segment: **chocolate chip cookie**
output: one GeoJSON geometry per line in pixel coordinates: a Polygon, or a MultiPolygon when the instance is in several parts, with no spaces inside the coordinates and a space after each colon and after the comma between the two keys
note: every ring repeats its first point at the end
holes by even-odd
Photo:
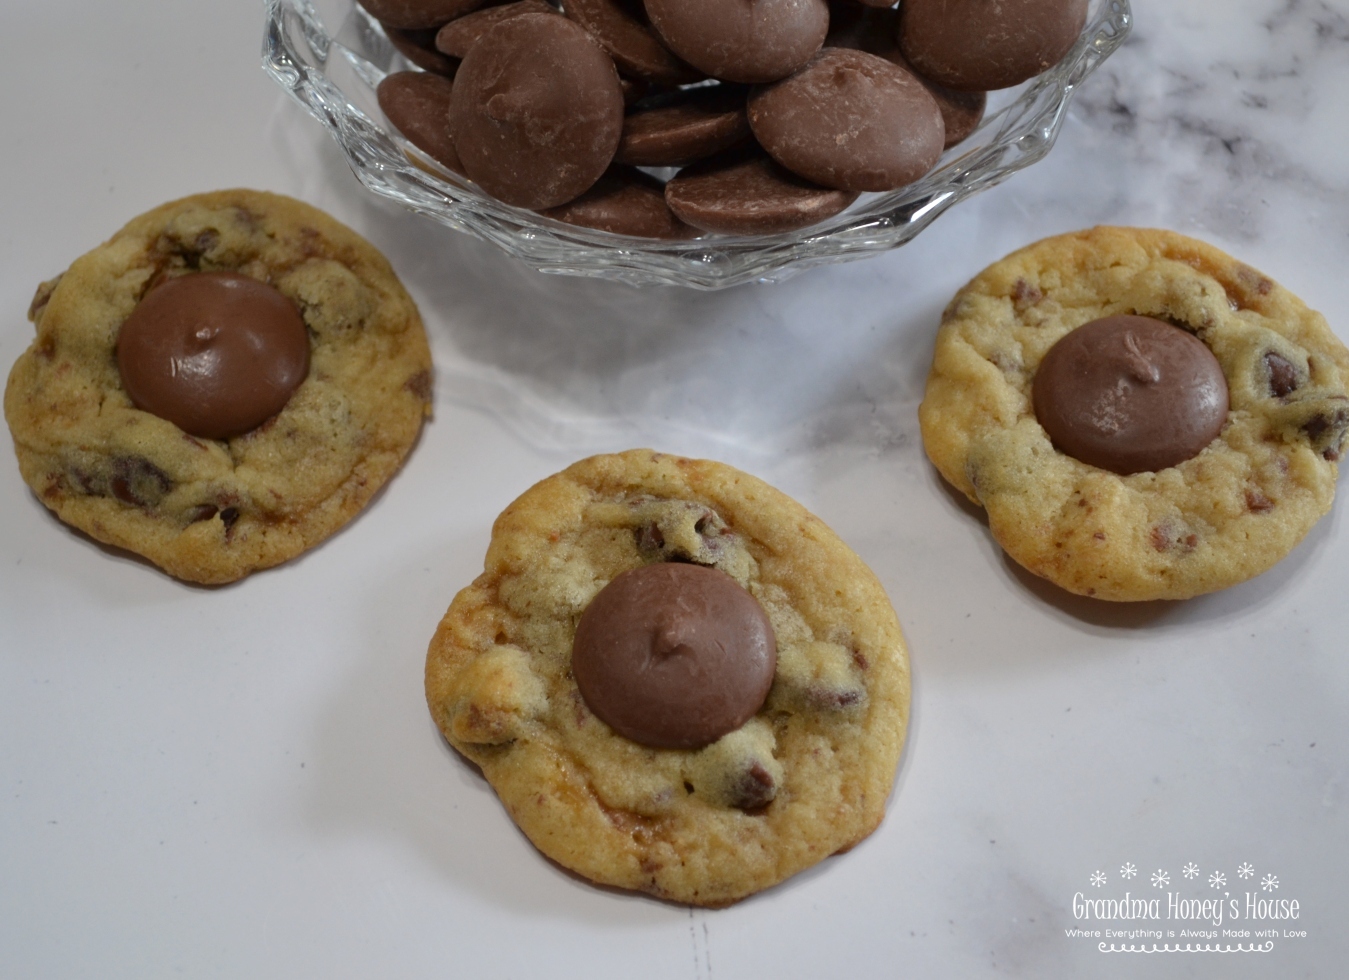
{"type": "Polygon", "coordinates": [[[722,464],[636,450],[586,459],[532,487],[497,518],[482,576],[456,596],[429,647],[425,684],[431,713],[449,743],[480,767],[513,818],[544,854],[595,881],[696,905],[725,906],[862,841],[880,823],[903,743],[910,701],[907,656],[896,616],[877,580],[856,555],[803,507],[759,480],[722,464]]]}
{"type": "Polygon", "coordinates": [[[1103,227],[1040,241],[990,266],[957,294],[944,313],[920,418],[926,452],[945,478],[987,511],[991,532],[1010,556],[1029,570],[1075,593],[1111,600],[1182,599],[1224,588],[1262,573],[1284,557],[1331,507],[1349,416],[1349,352],[1318,314],[1266,276],[1207,244],[1167,231],[1103,227]]]}
{"type": "Polygon", "coordinates": [[[318,543],[351,519],[400,466],[430,409],[431,363],[419,313],[382,255],[352,231],[303,202],[264,192],[233,190],[186,197],[141,216],[38,290],[29,312],[38,336],[10,372],[4,405],[23,476],[42,502],[63,520],[103,542],[141,554],[178,578],[201,583],[227,583],[293,557],[318,543]]]}

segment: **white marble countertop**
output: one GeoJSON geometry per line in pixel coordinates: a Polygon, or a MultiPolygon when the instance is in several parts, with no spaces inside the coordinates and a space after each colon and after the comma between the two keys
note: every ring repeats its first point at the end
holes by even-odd
{"type": "MultiPolygon", "coordinates": [[[[257,3],[53,1],[0,8],[6,151],[0,254],[0,363],[10,365],[32,337],[23,315],[35,286],[155,203],[218,186],[251,186],[293,194],[332,212],[385,250],[424,311],[438,368],[436,415],[403,472],[355,524],[305,558],[223,590],[193,589],[70,532],[47,515],[7,461],[0,472],[0,972],[19,977],[526,977],[549,971],[598,977],[1341,977],[1349,960],[1349,657],[1349,527],[1340,508],[1273,572],[1231,591],[1183,603],[1118,607],[1070,597],[1018,571],[924,460],[915,418],[940,309],[964,280],[1006,252],[1043,236],[1100,223],[1156,225],[1207,239],[1282,282],[1349,336],[1349,7],[1345,0],[1135,0],[1135,34],[1082,90],[1049,159],[946,215],[910,245],[880,258],[808,272],[785,283],[709,294],[544,277],[474,241],[373,199],[355,182],[326,134],[258,69],[262,17],[257,3]],[[453,593],[477,573],[494,515],[528,485],[584,454],[643,445],[722,459],[763,476],[816,511],[873,566],[895,603],[910,642],[916,683],[912,732],[884,825],[856,850],[726,911],[695,911],[589,887],[542,859],[513,827],[488,787],[437,738],[421,696],[425,644],[453,593]],[[1297,899],[1301,912],[1262,953],[1100,953],[1096,939],[1071,938],[1073,894],[1149,895],[1152,872],[1167,871],[1172,892],[1201,896],[1208,875],[1224,872],[1227,892],[1297,899]]],[[[1161,930],[1215,926],[1162,921],[1161,930]]]]}

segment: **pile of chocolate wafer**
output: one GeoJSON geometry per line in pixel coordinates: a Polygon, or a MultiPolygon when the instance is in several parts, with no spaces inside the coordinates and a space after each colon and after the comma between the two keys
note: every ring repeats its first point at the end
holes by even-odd
{"type": "Polygon", "coordinates": [[[378,90],[379,104],[392,126],[421,151],[502,202],[573,224],[636,237],[677,240],[706,234],[757,235],[791,232],[838,214],[865,192],[889,191],[909,185],[933,169],[944,151],[969,136],[982,120],[987,91],[1014,86],[1050,68],[1070,50],[1084,27],[1088,0],[905,0],[896,6],[880,0],[560,0],[560,6],[541,0],[360,0],[404,56],[421,70],[387,75],[378,90]]]}

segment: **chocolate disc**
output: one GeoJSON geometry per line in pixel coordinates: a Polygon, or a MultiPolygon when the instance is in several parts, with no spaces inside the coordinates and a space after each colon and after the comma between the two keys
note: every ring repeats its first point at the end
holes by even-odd
{"type": "Polygon", "coordinates": [[[986,93],[955,91],[922,76],[902,55],[897,39],[898,9],[891,7],[884,9],[860,6],[853,0],[832,0],[830,30],[825,42],[826,47],[854,48],[881,57],[914,74],[936,101],[942,116],[945,132],[944,149],[948,149],[969,137],[978,127],[984,116],[987,100],[986,93]]]}
{"type": "Polygon", "coordinates": [[[541,212],[547,217],[567,223],[634,237],[673,240],[695,237],[699,233],[675,216],[665,200],[663,184],[655,178],[632,167],[614,165],[588,190],[574,201],[541,212]]]}
{"type": "Polygon", "coordinates": [[[660,40],[648,21],[642,0],[565,0],[564,13],[590,31],[611,56],[622,73],[649,81],[672,86],[696,82],[707,76],[676,57],[660,40]]]}
{"type": "Polygon", "coordinates": [[[437,31],[432,29],[414,30],[405,30],[386,25],[382,25],[388,38],[393,45],[407,61],[425,71],[449,77],[454,75],[458,66],[458,57],[448,57],[435,46],[437,31]]]}
{"type": "Polygon", "coordinates": [[[453,172],[463,173],[463,165],[458,156],[450,133],[449,110],[453,86],[450,79],[423,72],[400,72],[387,75],[377,88],[377,98],[381,109],[394,127],[410,142],[453,172]]]}
{"type": "Polygon", "coordinates": [[[830,22],[824,46],[860,49],[870,53],[885,56],[883,49],[886,45],[897,48],[898,43],[895,37],[898,23],[898,11],[894,9],[879,9],[860,5],[854,0],[829,0],[830,22]]]}
{"type": "Polygon", "coordinates": [[[747,149],[735,149],[682,170],[666,184],[666,199],[672,211],[688,224],[712,232],[748,235],[781,233],[812,225],[840,212],[856,200],[857,193],[819,187],[781,167],[757,147],[747,149]]]}
{"type": "Polygon", "coordinates": [[[788,169],[823,186],[855,191],[885,191],[908,185],[925,175],[940,158],[944,143],[944,125],[940,111],[929,92],[913,74],[884,59],[859,50],[825,47],[802,69],[787,79],[754,92],[748,102],[748,117],[755,136],[772,157],[788,169]]]}
{"type": "Polygon", "coordinates": [[[528,13],[502,21],[483,34],[465,56],[455,80],[450,117],[454,143],[467,175],[500,201],[535,210],[556,206],[573,199],[592,186],[610,164],[622,133],[623,97],[613,61],[583,28],[562,16],[528,13]]]}
{"type": "Polygon", "coordinates": [[[1086,22],[1087,0],[905,0],[900,8],[899,43],[905,56],[921,75],[949,88],[964,91],[986,91],[1014,86],[1052,67],[1071,49],[1086,22]]]}
{"type": "Polygon", "coordinates": [[[620,75],[620,86],[624,102],[625,108],[629,108],[650,95],[655,88],[652,84],[644,81],[625,78],[620,75]]]}
{"type": "Polygon", "coordinates": [[[383,24],[405,30],[428,29],[438,28],[445,23],[483,6],[486,0],[359,0],[361,6],[383,24]]]}
{"type": "Polygon", "coordinates": [[[650,108],[637,107],[626,116],[618,149],[615,158],[617,162],[650,167],[683,166],[708,157],[749,137],[750,131],[745,109],[747,92],[742,86],[719,85],[682,91],[650,108]]]}
{"type": "Polygon", "coordinates": [[[233,272],[206,272],[169,279],[147,293],[121,327],[115,350],[123,384],[136,407],[172,422],[188,434],[221,440],[248,432],[280,412],[308,373],[310,350],[307,329],[295,305],[271,285],[233,272]]]}
{"type": "Polygon", "coordinates": [[[712,76],[727,81],[754,83],[780,80],[804,65],[821,46],[828,29],[829,11],[826,0],[645,0],[646,11],[654,28],[669,47],[684,60],[712,76]]]}
{"type": "Polygon", "coordinates": [[[960,92],[943,87],[916,75],[936,101],[943,119],[945,133],[944,150],[962,142],[974,133],[983,119],[986,110],[987,96],[985,92],[960,92]]]}
{"type": "Polygon", "coordinates": [[[1088,464],[1123,475],[1165,469],[1195,456],[1216,438],[1226,421],[1229,404],[1227,383],[1217,359],[1204,343],[1180,328],[1146,316],[1117,315],[1089,322],[1064,336],[1046,354],[1036,371],[1032,391],[1035,415],[1059,450],[1088,464]]]}
{"type": "Polygon", "coordinates": [[[776,668],[776,640],[771,626],[760,604],[730,576],[714,568],[682,563],[658,563],[624,572],[602,589],[582,615],[575,634],[571,666],[581,694],[594,714],[622,735],[644,745],[665,748],[699,748],[744,725],[760,709],[769,691],[776,668]]]}
{"type": "Polygon", "coordinates": [[[456,19],[444,25],[435,35],[435,46],[440,52],[461,60],[480,36],[497,23],[525,13],[557,14],[558,10],[541,0],[519,0],[515,2],[485,8],[456,19]]]}

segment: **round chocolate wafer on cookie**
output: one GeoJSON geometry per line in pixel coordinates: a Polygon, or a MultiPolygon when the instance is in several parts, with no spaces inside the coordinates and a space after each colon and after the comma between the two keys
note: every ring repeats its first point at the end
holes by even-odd
{"type": "Polygon", "coordinates": [[[898,622],[882,587],[856,554],[800,505],[761,481],[723,464],[638,450],[583,460],[531,488],[496,519],[482,576],[456,596],[430,644],[425,687],[432,716],[450,745],[479,766],[518,825],[544,854],[593,881],[694,905],[723,906],[778,882],[862,840],[880,824],[905,736],[909,701],[908,661],[898,622]]]}

